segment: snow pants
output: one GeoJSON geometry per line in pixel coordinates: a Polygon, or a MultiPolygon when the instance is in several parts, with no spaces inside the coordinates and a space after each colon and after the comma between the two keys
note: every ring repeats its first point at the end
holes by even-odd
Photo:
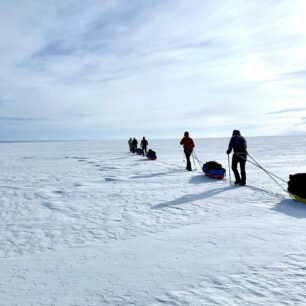
{"type": "Polygon", "coordinates": [[[193,152],[191,152],[184,150],[184,151],[186,158],[187,163],[186,168],[188,171],[192,171],[190,159],[190,157],[192,153],[193,152]]]}
{"type": "Polygon", "coordinates": [[[246,174],[245,170],[246,158],[246,154],[240,154],[238,155],[234,153],[232,159],[232,169],[234,173],[235,177],[237,183],[240,183],[244,185],[246,184],[246,174]],[[240,175],[237,168],[239,162],[240,166],[241,178],[240,175]]]}

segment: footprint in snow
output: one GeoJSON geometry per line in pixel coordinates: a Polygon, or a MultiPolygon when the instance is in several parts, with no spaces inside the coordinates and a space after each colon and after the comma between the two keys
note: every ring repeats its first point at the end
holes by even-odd
{"type": "Polygon", "coordinates": [[[118,179],[110,177],[105,177],[107,178],[104,178],[106,182],[117,182],[121,180],[118,179]]]}
{"type": "Polygon", "coordinates": [[[73,156],[71,157],[67,156],[64,158],[70,158],[79,160],[84,161],[87,159],[84,157],[77,156],[73,156]]]}
{"type": "Polygon", "coordinates": [[[53,193],[58,194],[64,194],[64,191],[62,190],[56,190],[54,191],[53,192],[53,193]]]}

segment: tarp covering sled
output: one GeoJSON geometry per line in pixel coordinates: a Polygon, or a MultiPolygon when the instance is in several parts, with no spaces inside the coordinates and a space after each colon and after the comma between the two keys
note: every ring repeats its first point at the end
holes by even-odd
{"type": "Polygon", "coordinates": [[[290,175],[289,178],[288,187],[288,191],[291,197],[296,200],[300,202],[302,202],[306,204],[306,173],[296,173],[298,174],[290,175]]]}
{"type": "Polygon", "coordinates": [[[209,161],[204,164],[202,169],[205,175],[211,178],[216,179],[223,179],[225,176],[226,171],[222,166],[222,165],[214,161],[209,161]]]}
{"type": "Polygon", "coordinates": [[[151,160],[156,160],[157,159],[156,152],[150,149],[149,149],[147,153],[147,158],[151,160]]]}
{"type": "Polygon", "coordinates": [[[139,155],[143,155],[142,149],[141,148],[137,148],[136,150],[136,154],[139,155]]]}

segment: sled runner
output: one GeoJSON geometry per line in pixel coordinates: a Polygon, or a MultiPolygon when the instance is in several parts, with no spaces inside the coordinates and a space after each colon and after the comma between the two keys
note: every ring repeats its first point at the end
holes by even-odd
{"type": "Polygon", "coordinates": [[[293,198],[295,200],[306,204],[306,173],[296,173],[298,174],[290,175],[289,174],[288,191],[289,193],[292,199],[293,198]]]}
{"type": "Polygon", "coordinates": [[[306,197],[305,199],[290,193],[290,197],[296,201],[301,202],[305,204],[306,204],[306,197]]]}
{"type": "Polygon", "coordinates": [[[150,149],[149,149],[147,154],[147,158],[151,160],[156,160],[157,159],[156,152],[150,149]]]}
{"type": "Polygon", "coordinates": [[[223,179],[225,176],[226,171],[223,167],[222,169],[222,165],[214,161],[209,161],[204,164],[202,169],[204,174],[209,177],[215,179],[223,179]]]}

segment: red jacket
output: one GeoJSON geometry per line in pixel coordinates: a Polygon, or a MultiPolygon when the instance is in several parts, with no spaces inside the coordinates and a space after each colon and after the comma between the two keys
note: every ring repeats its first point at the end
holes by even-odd
{"type": "Polygon", "coordinates": [[[190,153],[192,152],[195,145],[194,144],[193,140],[189,136],[185,136],[185,138],[184,136],[180,142],[181,145],[183,145],[185,151],[188,151],[190,153]]]}

